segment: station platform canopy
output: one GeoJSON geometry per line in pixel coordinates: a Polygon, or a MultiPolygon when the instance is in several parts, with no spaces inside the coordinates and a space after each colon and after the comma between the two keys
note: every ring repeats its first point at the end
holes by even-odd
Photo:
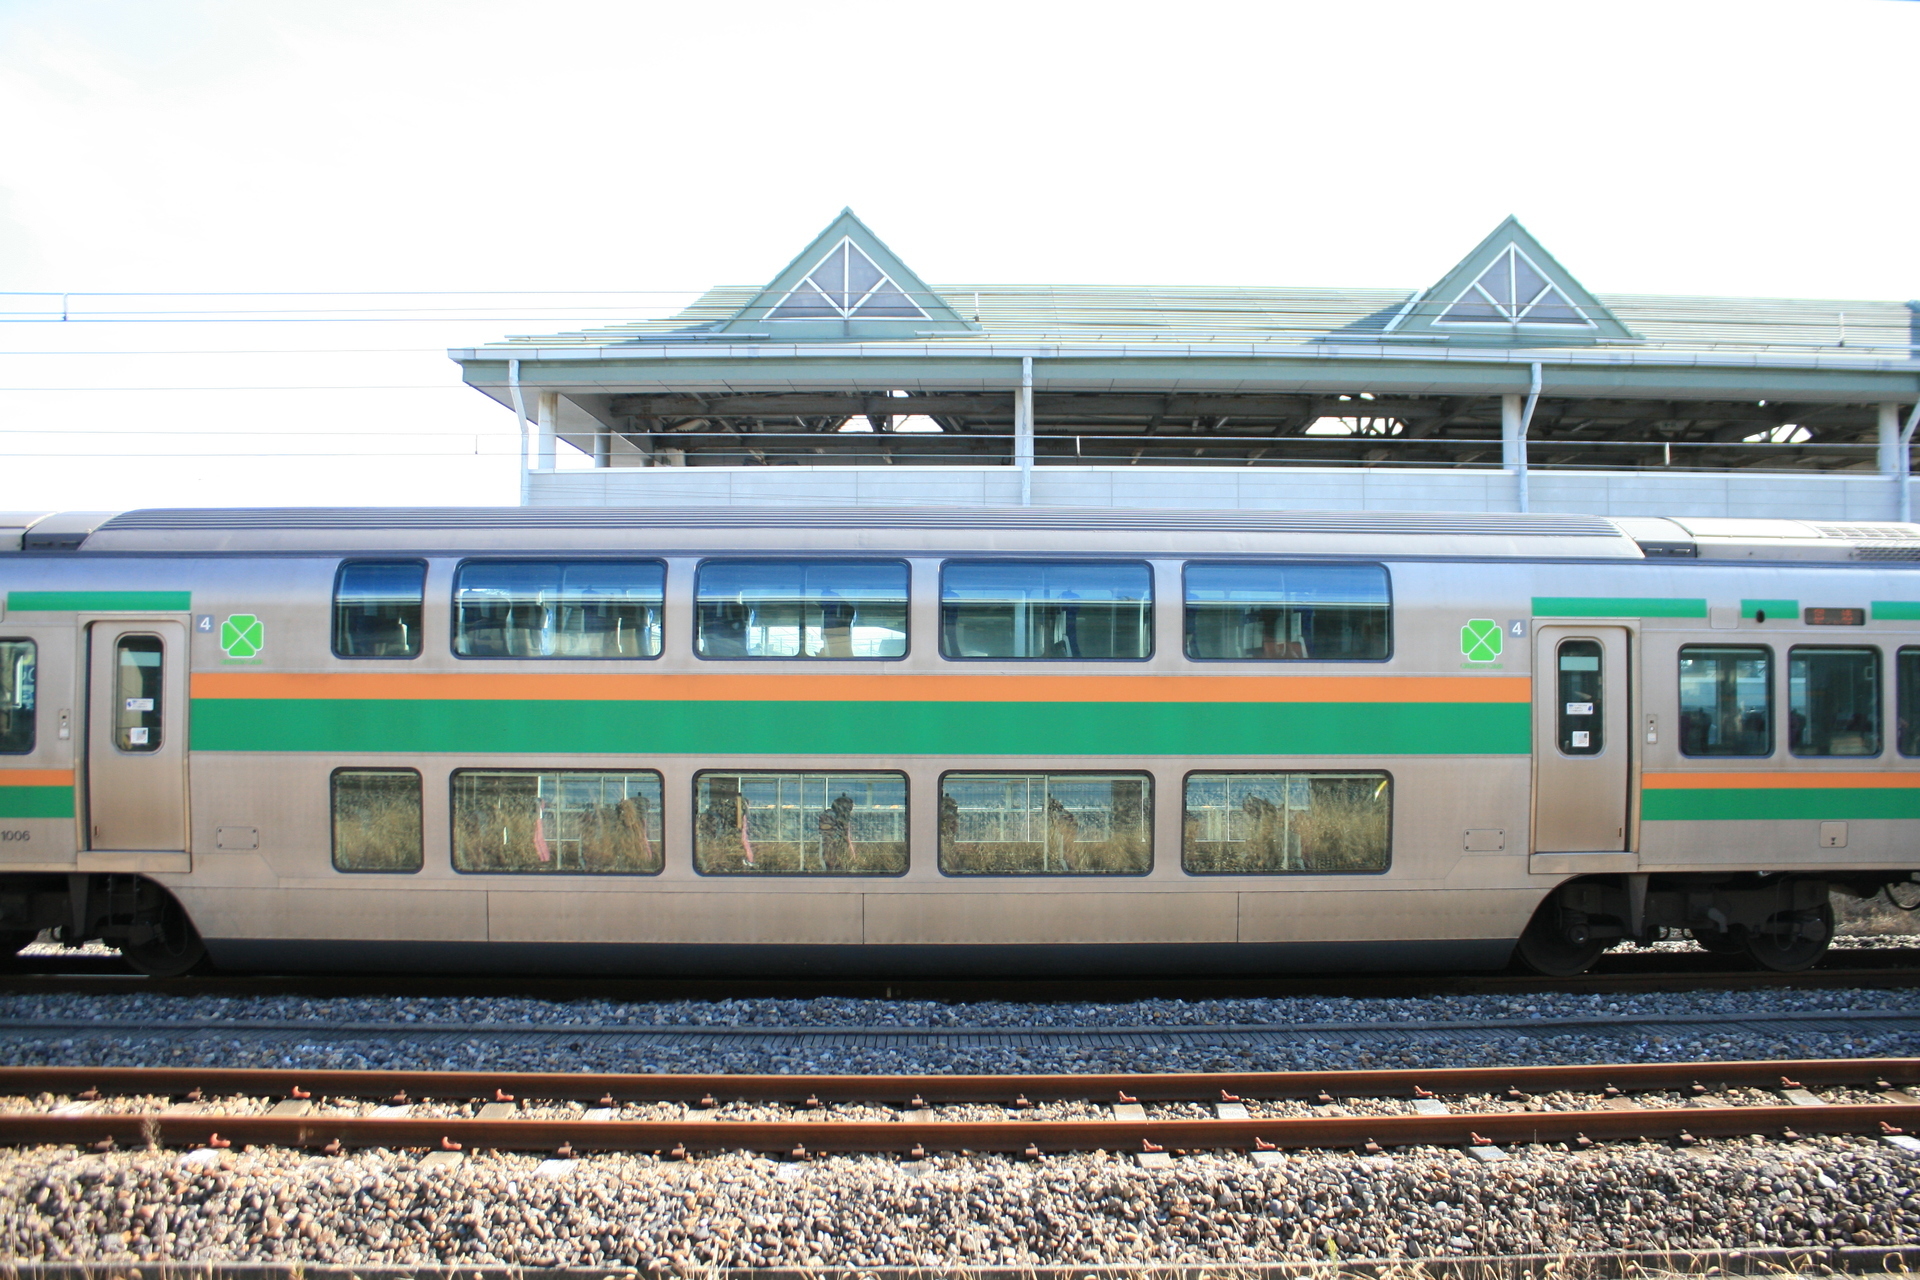
{"type": "Polygon", "coordinates": [[[470,385],[519,412],[531,438],[526,501],[1024,502],[1134,504],[1138,495],[1185,505],[1298,506],[1308,488],[1336,504],[1407,509],[1570,509],[1602,514],[1778,515],[1828,519],[1891,519],[1905,508],[1912,406],[1920,400],[1920,303],[1594,293],[1514,218],[1508,218],[1425,289],[929,284],[847,209],[764,284],[714,287],[674,315],[452,351],[470,385]],[[560,449],[579,450],[582,468],[560,466],[560,449]]]}

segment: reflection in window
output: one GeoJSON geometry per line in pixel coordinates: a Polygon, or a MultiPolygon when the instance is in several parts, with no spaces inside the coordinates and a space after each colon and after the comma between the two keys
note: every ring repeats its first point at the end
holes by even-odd
{"type": "Polygon", "coordinates": [[[1291,564],[1190,564],[1186,570],[1186,647],[1189,658],[1221,660],[1385,660],[1390,647],[1390,610],[1386,569],[1378,565],[1291,564]]]}
{"type": "Polygon", "coordinates": [[[648,658],[660,654],[665,567],[656,561],[476,561],[460,565],[455,582],[455,652],[462,657],[501,658],[648,658]]]}
{"type": "Polygon", "coordinates": [[[414,561],[390,562],[359,561],[343,563],[336,582],[333,643],[335,655],[352,658],[413,658],[421,652],[424,564],[414,561]]]}
{"type": "Polygon", "coordinates": [[[1796,648],[1789,652],[1789,687],[1790,750],[1800,756],[1872,756],[1880,753],[1879,652],[1872,648],[1796,648]]]}
{"type": "Polygon", "coordinates": [[[996,562],[947,562],[942,574],[942,652],[948,658],[1075,659],[1141,659],[1151,656],[1153,615],[1150,573],[1147,564],[1135,562],[996,562]]]}
{"type": "Polygon", "coordinates": [[[1920,648],[1907,647],[1899,650],[1897,656],[1898,702],[1897,749],[1902,756],[1920,756],[1920,648]]]}
{"type": "Polygon", "coordinates": [[[815,874],[897,875],[908,867],[906,778],[898,773],[741,773],[702,773],[697,778],[695,869],[706,874],[815,874]]]}
{"type": "Polygon", "coordinates": [[[132,753],[150,753],[160,749],[163,733],[163,642],[155,635],[122,636],[116,643],[114,694],[114,741],[120,750],[132,753]]]}
{"type": "Polygon", "coordinates": [[[662,869],[661,777],[655,772],[464,770],[453,775],[453,859],[456,870],[467,872],[625,874],[650,874],[662,869]]]}
{"type": "Polygon", "coordinates": [[[1559,749],[1567,755],[1598,755],[1604,747],[1602,668],[1603,646],[1596,640],[1566,640],[1559,645],[1557,658],[1558,678],[1557,724],[1559,749]]]}
{"type": "Polygon", "coordinates": [[[822,561],[714,561],[699,567],[696,651],[704,658],[897,658],[906,654],[907,638],[908,568],[900,562],[822,561]]]}
{"type": "Polygon", "coordinates": [[[1050,875],[1145,874],[1151,870],[1151,780],[1144,774],[1111,775],[1068,773],[951,773],[941,780],[939,868],[948,875],[1050,875]]]}
{"type": "Polygon", "coordinates": [[[767,320],[865,318],[888,319],[927,319],[926,313],[865,253],[848,238],[843,238],[767,316],[767,320]]]}
{"type": "Polygon", "coordinates": [[[331,776],[332,859],[335,869],[352,872],[416,872],[423,866],[421,777],[412,769],[340,769],[331,776]]]}
{"type": "Polygon", "coordinates": [[[1549,281],[1524,252],[1509,244],[1434,323],[1557,324],[1588,325],[1592,324],[1555,284],[1549,281]]]}
{"type": "Polygon", "coordinates": [[[1764,647],[1689,646],[1680,649],[1679,670],[1681,752],[1690,756],[1766,756],[1772,752],[1772,710],[1771,651],[1764,647]]]}
{"type": "Polygon", "coordinates": [[[32,640],[0,640],[0,754],[24,754],[32,752],[35,746],[36,646],[32,640]]]}
{"type": "Polygon", "coordinates": [[[1192,874],[1365,873],[1385,871],[1389,861],[1391,782],[1384,772],[1343,773],[1195,774],[1187,778],[1183,824],[1183,868],[1192,874]]]}

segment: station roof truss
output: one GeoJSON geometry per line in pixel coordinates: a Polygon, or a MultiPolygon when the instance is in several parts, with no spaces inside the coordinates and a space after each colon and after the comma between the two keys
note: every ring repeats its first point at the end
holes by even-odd
{"type": "Polygon", "coordinates": [[[1874,470],[1880,405],[1920,400],[1920,303],[1593,293],[1516,219],[1508,217],[1433,285],[1423,290],[1065,285],[929,285],[851,212],[845,209],[765,285],[714,287],[669,316],[453,351],[471,385],[507,404],[510,360],[526,393],[556,392],[575,408],[557,434],[589,452],[604,434],[635,455],[670,449],[687,465],[981,464],[1009,457],[1022,358],[1032,359],[1037,460],[1042,464],[1499,466],[1504,398],[1540,390],[1527,433],[1534,465],[1618,469],[1874,470]]]}

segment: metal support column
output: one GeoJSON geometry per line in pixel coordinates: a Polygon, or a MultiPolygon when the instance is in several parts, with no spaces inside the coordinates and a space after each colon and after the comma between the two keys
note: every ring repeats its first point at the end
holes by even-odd
{"type": "Polygon", "coordinates": [[[1527,438],[1530,422],[1540,394],[1542,381],[1541,364],[1532,365],[1530,391],[1524,398],[1518,394],[1502,395],[1502,464],[1504,469],[1514,475],[1516,510],[1522,512],[1530,510],[1528,477],[1527,438]]]}
{"type": "Polygon", "coordinates": [[[1021,385],[1015,412],[1015,461],[1020,473],[1020,505],[1031,506],[1034,457],[1033,376],[1032,357],[1023,357],[1021,385]]]}

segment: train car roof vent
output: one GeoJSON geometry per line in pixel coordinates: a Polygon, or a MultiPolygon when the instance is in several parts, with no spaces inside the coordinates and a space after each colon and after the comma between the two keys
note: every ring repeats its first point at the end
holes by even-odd
{"type": "Polygon", "coordinates": [[[22,536],[21,550],[26,551],[71,551],[79,549],[91,534],[118,513],[109,512],[64,512],[51,514],[33,523],[22,536]]]}
{"type": "Polygon", "coordinates": [[[1644,556],[1650,559],[1699,558],[1698,544],[1690,540],[1651,540],[1635,539],[1644,556]]]}
{"type": "Polygon", "coordinates": [[[1864,561],[1920,561],[1920,540],[1908,541],[1866,541],[1856,542],[1852,549],[1852,559],[1864,561]]]}

